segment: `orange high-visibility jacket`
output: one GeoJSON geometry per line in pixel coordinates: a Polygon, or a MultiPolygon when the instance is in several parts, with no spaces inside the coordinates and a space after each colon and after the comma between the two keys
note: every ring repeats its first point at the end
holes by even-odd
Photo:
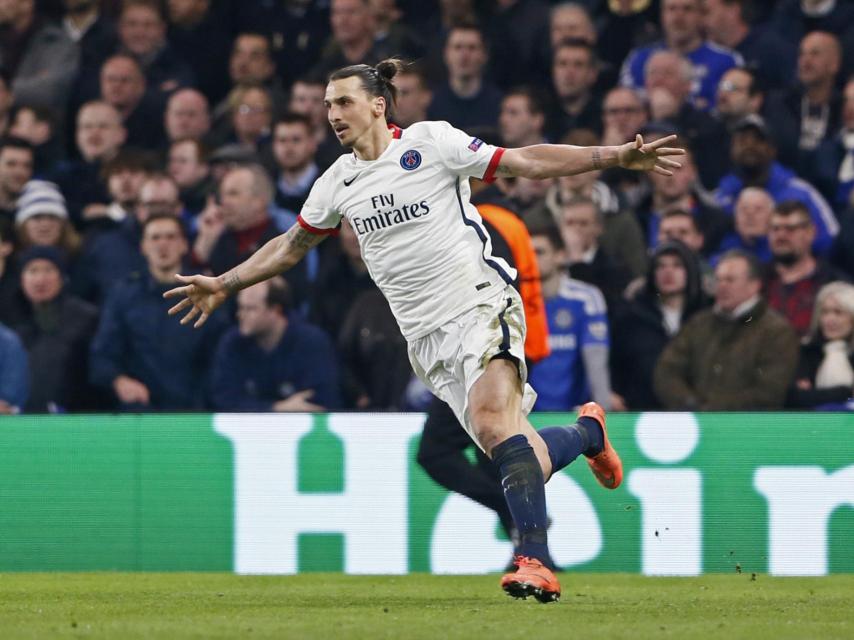
{"type": "Polygon", "coordinates": [[[524,223],[510,210],[494,204],[478,204],[477,208],[481,216],[487,224],[501,234],[512,255],[507,257],[496,253],[500,258],[510,258],[518,273],[518,287],[524,306],[527,329],[525,348],[526,359],[535,362],[549,356],[547,317],[541,289],[540,276],[536,258],[528,231],[524,223]]]}

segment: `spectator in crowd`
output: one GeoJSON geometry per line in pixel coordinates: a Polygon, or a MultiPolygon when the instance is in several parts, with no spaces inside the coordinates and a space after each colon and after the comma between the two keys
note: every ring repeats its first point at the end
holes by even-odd
{"type": "Polygon", "coordinates": [[[695,162],[696,156],[687,143],[679,142],[686,152],[680,159],[681,167],[674,169],[672,176],[655,175],[651,174],[647,177],[653,189],[650,198],[641,203],[637,210],[638,218],[645,233],[650,249],[655,246],[662,217],[669,211],[677,210],[690,212],[695,218],[697,225],[705,238],[705,248],[710,251],[714,249],[725,235],[731,230],[731,218],[715,204],[713,197],[704,190],[698,179],[698,172],[695,162]]]}
{"type": "Polygon", "coordinates": [[[776,3],[770,26],[777,33],[786,40],[790,42],[798,42],[808,33],[812,31],[824,31],[833,33],[848,43],[854,26],[854,6],[847,2],[839,0],[781,0],[776,3]]]}
{"type": "Polygon", "coordinates": [[[234,141],[257,152],[266,149],[269,145],[273,115],[273,104],[269,92],[261,85],[243,85],[233,90],[232,126],[234,133],[234,141]]]}
{"type": "Polygon", "coordinates": [[[838,210],[843,210],[852,205],[852,191],[854,191],[854,76],[845,83],[843,94],[842,125],[830,138],[822,141],[816,151],[813,162],[811,162],[808,176],[813,183],[838,210]]]}
{"type": "Polygon", "coordinates": [[[13,258],[15,247],[13,225],[7,220],[0,217],[0,323],[8,324],[11,318],[14,318],[19,297],[19,279],[13,258]]]}
{"type": "Polygon", "coordinates": [[[545,120],[545,109],[539,96],[531,89],[527,87],[520,87],[506,91],[502,100],[498,124],[500,136],[503,146],[510,148],[516,148],[545,142],[544,130],[545,120]]]}
{"type": "Polygon", "coordinates": [[[63,10],[62,27],[66,35],[76,44],[80,54],[80,70],[81,74],[97,69],[100,65],[106,52],[112,52],[117,48],[118,42],[115,24],[101,9],[99,0],[62,0],[63,10]]]}
{"type": "Polygon", "coordinates": [[[325,330],[328,335],[341,336],[343,323],[356,297],[362,292],[375,287],[368,273],[366,265],[362,259],[357,236],[345,218],[342,222],[340,233],[338,237],[324,244],[318,274],[311,291],[310,310],[309,317],[313,323],[325,330]]]}
{"type": "Polygon", "coordinates": [[[116,108],[104,101],[93,101],[83,105],[77,114],[76,143],[81,158],[63,163],[58,167],[53,179],[59,186],[66,199],[71,219],[77,228],[82,227],[85,208],[92,203],[108,203],[110,198],[100,172],[104,163],[114,158],[127,139],[127,131],[116,108]]]}
{"type": "Polygon", "coordinates": [[[612,327],[610,368],[615,398],[615,408],[636,411],[661,409],[661,404],[653,391],[653,377],[656,364],[663,350],[689,319],[710,302],[704,292],[700,266],[696,253],[677,240],[661,242],[653,252],[644,284],[635,297],[616,314],[612,327]]]}
{"type": "MultiPolygon", "coordinates": [[[[264,169],[258,165],[248,165],[235,168],[226,174],[221,184],[219,192],[221,203],[207,207],[199,219],[198,233],[193,248],[193,255],[198,264],[208,267],[214,274],[221,274],[243,261],[267,241],[280,234],[284,230],[277,227],[269,212],[274,195],[272,183],[264,169]]],[[[291,288],[296,308],[307,299],[307,279],[306,266],[302,263],[287,272],[285,278],[291,288]]]]}
{"type": "Polygon", "coordinates": [[[23,249],[36,246],[53,247],[59,250],[66,261],[75,260],[79,251],[81,242],[79,236],[70,222],[62,194],[54,183],[38,180],[31,180],[25,186],[19,198],[16,219],[19,247],[23,249]]]}
{"type": "Polygon", "coordinates": [[[179,199],[182,203],[184,208],[183,215],[184,220],[193,235],[196,231],[196,217],[206,208],[208,199],[215,194],[216,188],[209,162],[209,152],[206,146],[197,138],[190,137],[174,140],[169,149],[167,171],[180,189],[179,199]]]}
{"type": "MultiPolygon", "coordinates": [[[[622,58],[618,59],[613,56],[611,48],[604,46],[601,40],[588,8],[574,0],[570,0],[554,5],[550,12],[548,40],[543,39],[540,45],[542,62],[535,63],[546,68],[559,44],[568,40],[582,40],[594,48],[597,65],[597,78],[596,93],[601,94],[615,86],[618,80],[618,68],[622,58]]],[[[533,68],[529,68],[526,82],[535,81],[539,84],[547,84],[548,78],[540,79],[530,74],[536,73],[533,68]]]]}
{"type": "Polygon", "coordinates": [[[742,64],[741,55],[703,39],[701,0],[661,0],[661,23],[664,37],[661,41],[633,50],[624,61],[621,73],[621,84],[638,89],[645,86],[645,74],[649,57],[657,51],[666,49],[687,58],[694,68],[693,76],[695,80],[691,90],[690,97],[697,108],[706,111],[714,108],[715,91],[721,76],[729,69],[742,64]]]}
{"type": "Polygon", "coordinates": [[[325,46],[321,57],[312,70],[312,74],[325,79],[335,69],[359,63],[374,64],[384,57],[386,52],[380,50],[375,40],[376,26],[370,0],[330,0],[330,16],[331,36],[325,46]]]}
{"type": "Polygon", "coordinates": [[[212,402],[215,409],[223,411],[255,411],[298,412],[332,410],[340,406],[338,368],[332,342],[322,330],[301,320],[293,311],[289,289],[283,278],[277,277],[240,291],[237,301],[238,326],[225,333],[216,351],[212,372],[212,402]]]}
{"type": "Polygon", "coordinates": [[[621,298],[625,288],[631,280],[631,274],[625,266],[603,250],[600,243],[604,230],[604,216],[598,205],[591,199],[578,195],[564,203],[558,225],[565,250],[569,275],[573,278],[594,285],[604,294],[609,310],[615,310],[621,298]]]}
{"type": "Polygon", "coordinates": [[[21,290],[26,301],[26,313],[13,326],[27,350],[30,368],[30,395],[24,410],[30,413],[54,413],[98,409],[94,396],[87,384],[88,347],[96,329],[98,312],[95,307],[65,292],[64,280],[65,262],[60,251],[51,246],[40,245],[25,251],[20,258],[21,290]]]}
{"type": "Polygon", "coordinates": [[[180,139],[192,138],[198,140],[204,140],[210,131],[211,121],[208,100],[201,92],[191,88],[183,88],[174,92],[170,97],[167,103],[164,119],[164,125],[167,138],[171,144],[180,139]]]}
{"type": "Polygon", "coordinates": [[[315,161],[317,146],[313,133],[310,119],[306,116],[288,112],[277,119],[273,129],[273,153],[276,169],[274,177],[276,190],[275,201],[277,206],[298,214],[304,203],[314,182],[320,174],[320,170],[315,161]]]}
{"type": "Polygon", "coordinates": [[[87,243],[75,275],[75,290],[87,300],[100,304],[115,285],[124,282],[131,274],[145,272],[145,260],[140,248],[143,226],[150,215],[161,214],[179,217],[182,209],[178,196],[178,188],[172,179],[163,174],[152,173],[141,183],[137,202],[132,215],[127,216],[117,228],[95,236],[87,243]]]}
{"type": "Polygon", "coordinates": [[[747,116],[759,114],[764,103],[765,93],[759,83],[753,70],[746,68],[734,68],[727,71],[722,77],[717,88],[717,98],[715,115],[724,123],[728,130],[732,128],[747,116]]]}
{"type": "Polygon", "coordinates": [[[153,101],[146,99],[146,82],[142,67],[135,57],[127,54],[117,54],[107,58],[100,71],[100,94],[102,99],[116,109],[127,132],[126,143],[130,146],[151,149],[158,149],[164,141],[162,107],[153,101]]]}
{"type": "Polygon", "coordinates": [[[150,153],[132,149],[122,149],[111,159],[104,164],[101,174],[107,186],[110,202],[89,204],[83,211],[83,217],[86,222],[86,236],[93,236],[97,231],[111,230],[121,223],[129,216],[134,216],[143,183],[154,170],[156,163],[150,153]]]}
{"type": "Polygon", "coordinates": [[[16,333],[0,322],[0,415],[11,415],[19,413],[25,405],[29,396],[29,369],[26,351],[16,333]]]}
{"type": "Polygon", "coordinates": [[[232,15],[232,6],[228,3],[217,2],[213,0],[169,0],[167,4],[168,28],[167,39],[176,56],[185,61],[191,69],[196,81],[195,86],[214,103],[222,99],[229,90],[228,69],[229,57],[233,36],[232,15]]]}
{"type": "Polygon", "coordinates": [[[66,97],[77,72],[80,57],[78,49],[61,27],[48,22],[35,11],[35,0],[9,0],[0,4],[0,64],[12,78],[10,87],[16,102],[49,106],[59,111],[64,109],[66,97]]]}
{"type": "Polygon", "coordinates": [[[757,70],[766,86],[770,88],[785,88],[790,84],[796,57],[793,45],[766,25],[751,25],[751,3],[744,0],[703,0],[703,24],[709,41],[739,53],[747,67],[757,70]]]}
{"type": "Polygon", "coordinates": [[[812,186],[776,161],[776,144],[763,118],[753,115],[744,119],[733,130],[730,151],[734,171],[723,177],[716,193],[717,200],[724,210],[731,213],[737,196],[744,187],[754,186],[763,188],[773,197],[776,203],[794,199],[806,203],[816,227],[814,249],[818,255],[826,255],[839,229],[839,225],[833,212],[819,192],[812,186]]]}
{"type": "MultiPolygon", "coordinates": [[[[577,196],[592,199],[603,213],[604,219],[604,230],[600,240],[603,250],[628,268],[633,277],[643,276],[647,268],[647,247],[643,232],[634,213],[624,206],[616,192],[600,179],[602,171],[592,171],[584,173],[558,178],[547,192],[544,204],[554,220],[559,220],[562,210],[562,204],[577,196]]],[[[565,144],[583,146],[594,146],[598,143],[596,136],[593,132],[581,129],[572,132],[561,141],[565,144]]]]}
{"type": "Polygon", "coordinates": [[[611,386],[608,366],[609,340],[607,309],[601,292],[594,286],[568,277],[562,268],[566,258],[560,233],[555,226],[532,228],[531,239],[537,260],[548,322],[548,339],[550,355],[540,361],[531,369],[530,382],[538,394],[534,409],[545,411],[569,411],[591,400],[611,410],[611,386]]]}
{"type": "Polygon", "coordinates": [[[161,3],[156,0],[124,0],[119,13],[118,22],[118,33],[121,50],[133,56],[140,63],[145,77],[148,97],[161,111],[169,95],[181,86],[192,86],[195,82],[195,76],[192,69],[176,52],[166,38],[166,22],[161,3]]]}
{"type": "Polygon", "coordinates": [[[274,47],[275,62],[283,82],[287,87],[293,84],[298,74],[311,68],[319,59],[330,32],[329,2],[307,2],[303,0],[286,0],[282,2],[263,2],[239,3],[238,9],[246,13],[241,31],[262,32],[267,34],[274,47]]]}
{"type": "Polygon", "coordinates": [[[771,93],[766,101],[765,112],[769,127],[780,139],[797,141],[798,160],[794,167],[805,175],[808,171],[814,152],[823,141],[833,136],[839,129],[841,122],[842,98],[838,90],[838,77],[841,66],[841,48],[838,40],[833,34],[824,32],[812,32],[804,37],[800,45],[797,67],[797,85],[784,91],[771,93]]]}
{"type": "Polygon", "coordinates": [[[324,103],[326,84],[324,80],[308,77],[304,77],[295,81],[291,89],[291,94],[287,110],[308,116],[312,123],[313,134],[317,143],[317,161],[320,169],[325,170],[345,151],[337,140],[327,119],[327,111],[324,103]]]}
{"type": "Polygon", "coordinates": [[[825,260],[815,257],[812,250],[816,229],[806,206],[798,200],[780,202],[776,207],[771,218],[769,240],[773,263],[773,268],[765,282],[765,293],[770,307],[780,312],[793,326],[799,336],[804,336],[809,329],[815,298],[820,288],[829,282],[847,278],[832,267],[825,260]]]}
{"type": "MultiPolygon", "coordinates": [[[[498,85],[504,89],[526,82],[530,82],[531,76],[540,70],[537,65],[541,65],[549,60],[544,54],[549,41],[549,6],[540,0],[503,0],[496,3],[486,25],[490,42],[501,44],[492,48],[493,76],[498,85]]],[[[536,80],[547,80],[542,76],[536,80]]]]}
{"type": "Polygon", "coordinates": [[[286,96],[280,80],[276,73],[276,68],[269,39],[261,33],[245,32],[237,35],[234,41],[229,62],[229,76],[232,86],[229,94],[214,107],[212,115],[213,122],[211,135],[216,142],[221,143],[227,140],[233,131],[231,118],[235,102],[238,98],[233,93],[243,87],[261,85],[269,91],[272,104],[285,104],[286,96]]]}
{"type": "Polygon", "coordinates": [[[725,236],[717,248],[717,255],[713,258],[713,262],[717,261],[718,256],[732,249],[740,249],[752,253],[761,263],[766,264],[770,262],[772,258],[769,240],[771,221],[775,206],[773,199],[766,190],[756,187],[746,187],[739,195],[735,205],[734,224],[734,231],[725,236]]]}
{"type": "Polygon", "coordinates": [[[48,108],[35,105],[21,104],[14,109],[9,130],[10,135],[27,141],[33,146],[34,160],[33,174],[39,176],[49,175],[59,163],[66,158],[62,142],[62,136],[56,135],[57,129],[56,115],[48,108]]]}
{"type": "Polygon", "coordinates": [[[407,409],[406,398],[407,389],[414,375],[408,357],[407,344],[385,298],[377,287],[365,289],[355,297],[343,322],[337,344],[342,366],[342,380],[346,406],[364,410],[400,411],[407,409]]]}
{"type": "Polygon", "coordinates": [[[815,306],[809,331],[802,346],[794,384],[790,390],[788,403],[790,407],[801,409],[829,408],[838,410],[854,396],[854,285],[842,282],[834,282],[823,286],[816,297],[815,306]]]}
{"type": "Polygon", "coordinates": [[[728,168],[726,148],[719,143],[726,134],[723,125],[707,113],[694,107],[689,100],[693,72],[690,61],[671,51],[664,50],[653,53],[648,59],[645,77],[645,87],[652,120],[671,123],[693,149],[702,149],[702,153],[694,158],[699,177],[706,188],[713,189],[728,168]]]}
{"type": "Polygon", "coordinates": [[[403,13],[396,0],[369,0],[373,21],[374,46],[383,56],[388,55],[398,56],[407,60],[420,59],[424,51],[424,44],[422,39],[415,29],[403,21],[403,13]]]}
{"type": "Polygon", "coordinates": [[[142,230],[141,251],[145,258],[145,269],[131,273],[122,285],[114,288],[104,304],[97,332],[91,345],[89,378],[92,384],[115,393],[119,409],[126,411],[169,411],[198,410],[203,408],[210,362],[217,342],[224,327],[225,315],[213,320],[200,331],[173,321],[166,313],[170,304],[162,295],[174,282],[174,274],[182,271],[182,262],[187,253],[187,241],[181,220],[173,214],[158,213],[145,218],[142,230]]]}
{"type": "MultiPolygon", "coordinates": [[[[483,33],[475,24],[459,24],[450,29],[444,47],[444,61],[447,72],[447,82],[435,89],[427,115],[430,120],[445,120],[458,128],[471,131],[479,128],[496,127],[502,95],[500,91],[486,79],[485,73],[488,60],[487,44],[483,33]]],[[[356,2],[361,0],[349,0],[356,2]]]]}
{"type": "Polygon", "coordinates": [[[603,101],[602,110],[603,135],[602,144],[607,145],[617,145],[633,139],[642,129],[649,119],[647,107],[638,92],[627,87],[618,86],[608,91],[603,101]]]}
{"type": "MultiPolygon", "coordinates": [[[[395,75],[393,81],[397,91],[397,96],[394,107],[393,120],[399,127],[406,128],[413,124],[427,119],[427,110],[432,100],[432,92],[425,74],[418,65],[410,64],[395,75]]],[[[322,123],[324,136],[328,128],[324,113],[324,118],[322,123]]]]}
{"type": "Polygon", "coordinates": [[[0,219],[5,219],[10,222],[14,220],[17,208],[17,201],[25,185],[33,177],[34,161],[34,152],[31,144],[23,139],[8,136],[0,140],[0,219]]]}
{"type": "Polygon", "coordinates": [[[676,241],[680,242],[693,252],[699,263],[703,290],[710,295],[714,293],[715,277],[713,269],[705,257],[709,252],[705,237],[698,224],[697,218],[689,212],[681,209],[668,210],[662,217],[658,229],[658,235],[657,246],[666,242],[676,241]]]}
{"type": "Polygon", "coordinates": [[[552,86],[555,98],[556,108],[550,119],[551,139],[559,139],[574,129],[582,128],[601,133],[601,97],[594,89],[598,75],[598,63],[593,46],[582,40],[570,40],[559,43],[554,50],[552,61],[552,86]]]}
{"type": "Polygon", "coordinates": [[[751,254],[735,250],[721,258],[716,268],[715,308],[696,313],[664,349],[654,371],[654,390],[660,402],[667,410],[702,411],[773,410],[782,408],[787,390],[793,379],[798,357],[798,339],[788,322],[766,304],[760,294],[762,284],[761,267],[751,254]]]}

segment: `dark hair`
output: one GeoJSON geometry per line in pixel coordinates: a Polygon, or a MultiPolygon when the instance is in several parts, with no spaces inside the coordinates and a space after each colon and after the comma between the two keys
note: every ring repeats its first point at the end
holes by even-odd
{"type": "Polygon", "coordinates": [[[392,81],[393,77],[406,65],[401,59],[392,58],[381,61],[374,66],[364,64],[352,65],[338,70],[329,75],[329,82],[356,76],[361,80],[362,88],[371,96],[384,98],[386,105],[386,118],[388,119],[392,113],[396,102],[397,90],[392,81]]]}
{"type": "Polygon", "coordinates": [[[807,221],[811,223],[813,222],[811,213],[807,205],[802,201],[793,199],[789,199],[776,204],[772,215],[775,215],[787,217],[792,215],[799,214],[807,221]]]}
{"type": "Polygon", "coordinates": [[[579,38],[567,38],[560,41],[554,48],[552,56],[553,60],[559,51],[565,48],[582,49],[588,53],[590,65],[596,67],[599,62],[596,51],[593,45],[586,40],[579,38]]]}
{"type": "Polygon", "coordinates": [[[42,105],[22,103],[13,107],[10,122],[14,122],[15,119],[20,112],[27,110],[31,112],[37,121],[48,124],[53,132],[57,123],[57,114],[49,107],[42,105]]]}
{"type": "Polygon", "coordinates": [[[267,281],[267,293],[265,301],[268,307],[280,306],[283,315],[288,315],[292,307],[292,296],[290,286],[286,280],[281,276],[277,276],[267,281]]]}
{"type": "Polygon", "coordinates": [[[277,117],[273,123],[272,130],[275,131],[278,126],[282,124],[286,125],[297,124],[303,124],[309,132],[314,131],[310,117],[304,114],[298,113],[291,111],[286,111],[277,117]]]}
{"type": "Polygon", "coordinates": [[[166,17],[164,3],[159,0],[122,0],[119,12],[120,18],[128,9],[136,7],[142,7],[147,8],[156,13],[162,22],[166,23],[166,17]]]}
{"type": "Polygon", "coordinates": [[[28,141],[16,136],[8,135],[0,138],[0,154],[6,148],[15,148],[28,150],[32,155],[34,151],[33,145],[28,141]]]}
{"type": "Polygon", "coordinates": [[[150,173],[156,170],[159,164],[157,157],[153,152],[130,148],[124,148],[119,150],[115,156],[110,160],[105,162],[100,172],[102,179],[107,180],[113,174],[122,171],[128,171],[150,173]]]}
{"type": "Polygon", "coordinates": [[[149,215],[141,225],[141,238],[144,238],[148,226],[154,222],[161,220],[171,220],[176,224],[182,237],[186,240],[188,239],[188,235],[187,230],[183,221],[181,218],[175,215],[163,212],[157,212],[149,215]]]}
{"type": "Polygon", "coordinates": [[[676,209],[668,210],[661,214],[661,220],[679,217],[685,217],[691,220],[693,226],[697,232],[702,233],[695,216],[690,212],[684,209],[680,209],[676,209]]]}
{"type": "Polygon", "coordinates": [[[403,66],[398,70],[396,75],[401,76],[408,76],[415,77],[418,81],[422,89],[429,89],[430,85],[427,74],[423,65],[417,62],[411,63],[403,66]]]}
{"type": "Polygon", "coordinates": [[[179,144],[188,143],[192,143],[196,149],[197,157],[198,164],[208,164],[212,150],[202,141],[191,136],[185,136],[172,141],[170,145],[170,149],[179,144]]]}
{"type": "Polygon", "coordinates": [[[504,95],[504,99],[513,96],[520,96],[526,98],[529,112],[533,115],[545,115],[545,100],[541,91],[529,86],[516,86],[507,91],[504,95]]]}
{"type": "Polygon", "coordinates": [[[558,227],[552,221],[534,221],[529,227],[529,234],[531,238],[538,237],[545,237],[549,242],[554,250],[560,250],[564,249],[564,243],[558,227]]]}
{"type": "Polygon", "coordinates": [[[453,23],[447,30],[443,44],[443,49],[447,44],[455,31],[469,31],[476,32],[481,40],[481,44],[486,51],[489,52],[489,44],[486,35],[480,25],[474,20],[462,19],[453,23]]]}
{"type": "Polygon", "coordinates": [[[719,258],[718,265],[728,260],[737,259],[741,259],[745,260],[748,266],[748,278],[753,281],[763,279],[763,269],[762,265],[755,254],[745,250],[736,248],[728,250],[719,258]]]}

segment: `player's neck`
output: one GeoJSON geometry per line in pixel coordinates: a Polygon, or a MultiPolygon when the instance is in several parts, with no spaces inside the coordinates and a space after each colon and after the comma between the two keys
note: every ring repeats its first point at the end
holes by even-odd
{"type": "Polygon", "coordinates": [[[541,290],[544,299],[548,300],[557,296],[559,291],[562,278],[562,272],[559,270],[555,270],[550,276],[541,280],[541,290]]]}
{"type": "Polygon", "coordinates": [[[357,158],[361,160],[372,161],[380,157],[390,143],[393,138],[393,132],[389,130],[384,120],[378,120],[375,124],[368,129],[353,145],[353,150],[357,158]]]}

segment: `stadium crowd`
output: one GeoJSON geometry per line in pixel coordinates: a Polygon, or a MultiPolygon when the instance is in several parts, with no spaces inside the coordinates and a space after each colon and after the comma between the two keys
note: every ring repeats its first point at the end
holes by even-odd
{"type": "Polygon", "coordinates": [[[532,382],[540,395],[536,410],[567,410],[592,399],[613,410],[758,410],[847,407],[854,387],[854,112],[854,3],[841,0],[584,0],[551,3],[539,0],[3,0],[0,14],[0,414],[99,411],[216,411],[424,410],[431,395],[412,375],[403,338],[360,256],[357,233],[348,224],[283,276],[244,290],[199,331],[177,323],[162,295],[177,273],[223,273],[293,224],[316,178],[343,152],[331,132],[323,103],[327,75],[338,67],[396,56],[415,62],[395,78],[399,98],[391,120],[402,129],[420,120],[445,120],[476,138],[511,148],[547,142],[582,145],[621,144],[641,133],[646,141],[674,133],[688,153],[673,177],[611,169],[554,180],[505,179],[473,185],[474,199],[493,231],[494,250],[514,260],[523,278],[541,282],[528,303],[545,317],[550,353],[533,356],[532,382]],[[537,259],[523,265],[525,249],[537,259]]]}

